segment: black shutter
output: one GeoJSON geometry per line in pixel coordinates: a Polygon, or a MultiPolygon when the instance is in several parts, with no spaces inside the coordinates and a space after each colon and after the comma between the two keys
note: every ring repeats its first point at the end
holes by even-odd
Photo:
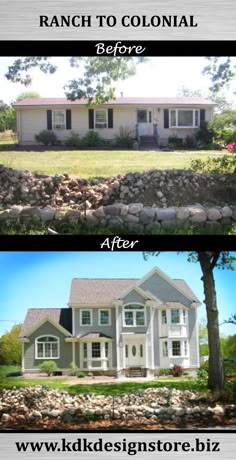
{"type": "Polygon", "coordinates": [[[52,130],[52,110],[47,110],[47,130],[52,130]]]}
{"type": "Polygon", "coordinates": [[[164,109],[164,128],[169,128],[169,109],[164,109]]]}
{"type": "Polygon", "coordinates": [[[66,129],[69,130],[71,129],[71,110],[69,109],[67,110],[66,111],[66,129]]]}
{"type": "Polygon", "coordinates": [[[200,109],[200,126],[202,126],[202,125],[205,121],[205,109],[200,109]]]}
{"type": "Polygon", "coordinates": [[[114,109],[110,108],[108,110],[108,128],[113,128],[113,110],[114,109]]]}
{"type": "Polygon", "coordinates": [[[89,109],[88,113],[89,119],[89,129],[94,129],[94,109],[89,109]]]}

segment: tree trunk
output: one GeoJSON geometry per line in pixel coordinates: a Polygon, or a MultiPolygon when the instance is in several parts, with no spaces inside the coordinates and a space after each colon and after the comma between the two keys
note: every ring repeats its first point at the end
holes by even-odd
{"type": "Polygon", "coordinates": [[[203,275],[202,278],[204,289],[207,318],[208,337],[209,349],[209,363],[208,384],[208,388],[212,391],[216,392],[224,389],[224,372],[220,346],[219,324],[218,319],[217,299],[216,297],[215,284],[213,272],[215,266],[212,262],[213,253],[205,252],[199,252],[198,255],[203,275]]]}

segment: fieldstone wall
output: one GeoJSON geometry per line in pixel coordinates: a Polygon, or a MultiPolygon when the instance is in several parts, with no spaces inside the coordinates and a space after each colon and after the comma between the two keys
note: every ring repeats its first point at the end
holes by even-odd
{"type": "Polygon", "coordinates": [[[85,219],[93,225],[123,227],[130,231],[136,231],[140,232],[154,228],[187,227],[194,224],[200,224],[207,227],[214,226],[230,225],[236,221],[236,174],[225,175],[213,174],[197,174],[187,170],[150,171],[143,173],[131,173],[121,176],[88,180],[70,177],[66,174],[51,176],[36,175],[28,171],[20,171],[0,165],[0,219],[18,219],[22,221],[45,222],[56,222],[63,219],[71,221],[80,221],[85,219]]]}
{"type": "Polygon", "coordinates": [[[54,389],[49,389],[46,385],[40,386],[9,390],[3,390],[0,399],[0,426],[6,427],[12,424],[28,424],[39,427],[40,422],[44,423],[50,420],[56,420],[60,422],[76,423],[88,420],[143,420],[148,419],[161,422],[192,423],[197,421],[203,425],[211,423],[216,424],[221,420],[225,421],[236,416],[236,404],[224,404],[207,395],[202,395],[189,390],[183,391],[165,388],[151,388],[115,397],[91,394],[81,394],[76,396],[54,389]]]}

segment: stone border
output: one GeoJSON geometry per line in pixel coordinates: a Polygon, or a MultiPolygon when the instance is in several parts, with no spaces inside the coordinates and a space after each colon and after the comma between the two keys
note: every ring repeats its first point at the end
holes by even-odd
{"type": "Polygon", "coordinates": [[[32,222],[33,223],[41,222],[47,224],[60,221],[74,222],[79,223],[86,222],[95,226],[123,228],[130,231],[139,232],[147,231],[155,229],[162,229],[187,228],[193,225],[202,225],[206,228],[218,228],[231,225],[236,222],[236,206],[232,205],[226,205],[222,207],[205,207],[199,204],[191,205],[184,207],[171,207],[167,208],[149,207],[145,207],[140,203],[122,204],[124,203],[117,203],[110,205],[102,206],[95,210],[88,210],[85,216],[78,210],[67,208],[54,209],[50,205],[43,208],[38,207],[14,205],[6,209],[0,210],[0,220],[13,221],[17,220],[26,223],[32,222]]]}

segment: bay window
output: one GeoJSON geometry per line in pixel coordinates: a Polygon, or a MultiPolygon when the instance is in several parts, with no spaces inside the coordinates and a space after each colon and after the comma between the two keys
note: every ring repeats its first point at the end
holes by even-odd
{"type": "Polygon", "coordinates": [[[112,341],[101,341],[90,341],[81,343],[80,352],[80,359],[82,364],[81,368],[86,369],[100,369],[104,370],[109,369],[112,365],[112,341]]]}

